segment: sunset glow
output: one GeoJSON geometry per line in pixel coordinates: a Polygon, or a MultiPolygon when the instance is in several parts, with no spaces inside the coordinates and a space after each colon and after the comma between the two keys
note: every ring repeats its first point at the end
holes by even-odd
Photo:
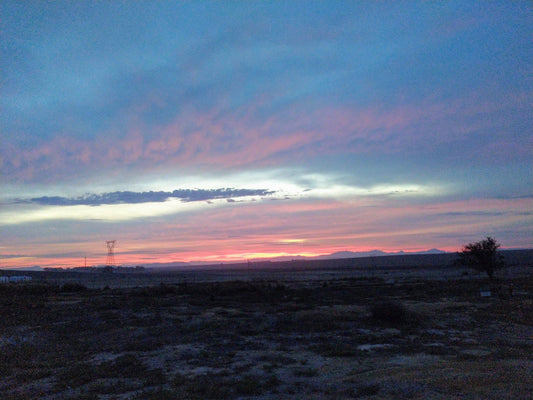
{"type": "Polygon", "coordinates": [[[492,235],[506,248],[533,248],[533,23],[532,2],[387,2],[134,2],[2,1],[0,175],[0,268],[63,266],[102,265],[106,261],[106,240],[116,240],[115,258],[121,266],[166,263],[232,262],[281,257],[315,257],[342,251],[422,251],[432,248],[456,252],[464,243],[492,235]]]}

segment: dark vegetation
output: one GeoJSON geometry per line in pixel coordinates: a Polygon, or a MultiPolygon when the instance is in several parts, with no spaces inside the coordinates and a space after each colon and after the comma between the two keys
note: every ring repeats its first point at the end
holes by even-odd
{"type": "Polygon", "coordinates": [[[487,237],[487,238],[478,242],[469,243],[463,247],[463,251],[460,254],[460,262],[464,265],[479,271],[487,273],[488,277],[492,281],[494,277],[494,273],[499,270],[504,268],[506,265],[503,257],[498,250],[501,245],[496,240],[491,237],[487,237]]]}
{"type": "Polygon", "coordinates": [[[387,301],[374,304],[371,308],[371,317],[376,321],[393,325],[404,324],[408,322],[408,312],[404,305],[398,302],[391,301],[387,301]]]}
{"type": "Polygon", "coordinates": [[[532,277],[505,282],[517,292],[527,294],[502,300],[479,298],[479,288],[486,283],[481,280],[417,281],[396,284],[374,277],[340,279],[308,282],[260,281],[241,281],[165,284],[127,289],[88,289],[83,283],[0,285],[0,347],[0,391],[6,399],[105,399],[121,398],[144,399],[225,399],[261,397],[280,398],[422,398],[445,389],[424,385],[375,381],[365,376],[372,368],[374,357],[420,354],[447,357],[458,362],[471,362],[487,356],[493,363],[508,359],[533,361],[532,343],[510,343],[496,335],[500,325],[533,327],[531,290],[533,283],[532,277]],[[324,375],[324,368],[336,362],[350,366],[343,379],[324,375]],[[490,353],[463,353],[468,340],[490,353]]]}

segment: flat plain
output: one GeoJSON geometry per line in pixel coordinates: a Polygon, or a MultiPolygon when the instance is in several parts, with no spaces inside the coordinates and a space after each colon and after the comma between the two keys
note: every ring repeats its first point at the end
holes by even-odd
{"type": "Polygon", "coordinates": [[[351,268],[171,272],[131,274],[107,274],[34,272],[31,284],[5,284],[0,286],[0,390],[3,399],[387,399],[532,399],[533,375],[533,268],[521,265],[510,270],[491,283],[481,275],[453,267],[357,269],[351,268]],[[490,297],[480,295],[490,290],[490,297]]]}

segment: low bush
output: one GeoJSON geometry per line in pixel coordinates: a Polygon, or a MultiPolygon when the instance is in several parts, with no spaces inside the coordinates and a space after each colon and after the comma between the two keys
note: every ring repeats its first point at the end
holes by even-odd
{"type": "Polygon", "coordinates": [[[146,371],[143,382],[145,386],[156,386],[161,385],[166,383],[166,377],[163,370],[160,368],[155,368],[157,369],[153,369],[146,371]]]}
{"type": "Polygon", "coordinates": [[[87,363],[77,363],[63,369],[57,376],[56,387],[60,389],[70,388],[74,387],[78,387],[89,383],[99,378],[100,376],[99,372],[97,367],[91,364],[87,363]]]}
{"type": "Polygon", "coordinates": [[[318,374],[318,369],[309,367],[307,368],[299,368],[294,370],[293,372],[294,376],[299,377],[308,377],[308,378],[317,376],[318,374]]]}
{"type": "Polygon", "coordinates": [[[83,292],[87,290],[87,287],[80,283],[66,283],[61,286],[60,291],[60,292],[67,293],[83,292]]]}
{"type": "Polygon", "coordinates": [[[113,360],[106,361],[98,365],[82,362],[76,363],[63,369],[58,375],[56,386],[61,389],[69,387],[79,387],[99,379],[118,378],[127,378],[141,380],[148,384],[160,384],[166,382],[163,372],[159,369],[154,370],[148,369],[146,365],[134,354],[126,354],[120,356],[113,360]]]}
{"type": "Polygon", "coordinates": [[[154,390],[144,390],[136,395],[133,399],[136,400],[175,400],[180,398],[176,392],[161,388],[154,390]]]}
{"type": "Polygon", "coordinates": [[[379,323],[394,326],[418,326],[422,321],[422,316],[407,309],[403,304],[393,301],[386,301],[373,305],[371,308],[371,320],[379,323]]]}
{"type": "Polygon", "coordinates": [[[158,284],[160,285],[144,287],[137,290],[132,293],[142,297],[157,297],[176,294],[179,293],[179,289],[175,286],[163,283],[158,284]]]}
{"type": "Polygon", "coordinates": [[[321,343],[311,346],[311,350],[323,356],[328,357],[350,357],[361,356],[360,352],[357,347],[354,343],[345,343],[332,341],[330,342],[325,342],[321,343]]]}
{"type": "Polygon", "coordinates": [[[264,387],[264,383],[260,379],[260,377],[252,375],[246,375],[236,380],[234,384],[234,388],[237,395],[242,396],[254,396],[262,394],[264,387]]]}
{"type": "Polygon", "coordinates": [[[74,398],[77,400],[100,400],[100,398],[97,394],[91,393],[81,393],[74,398]]]}
{"type": "Polygon", "coordinates": [[[189,376],[177,373],[173,380],[172,385],[175,390],[184,394],[178,398],[197,399],[231,399],[244,396],[257,396],[279,385],[279,379],[274,375],[267,376],[248,374],[233,378],[228,377],[227,374],[220,373],[203,375],[189,376]]]}
{"type": "Polygon", "coordinates": [[[406,322],[408,312],[406,308],[400,303],[395,302],[391,301],[386,301],[388,302],[383,302],[373,305],[371,309],[371,319],[381,322],[394,323],[392,324],[402,323],[406,322]]]}
{"type": "Polygon", "coordinates": [[[214,374],[192,376],[188,377],[179,373],[174,376],[172,384],[176,389],[185,393],[186,395],[181,398],[194,399],[227,399],[231,398],[231,387],[221,380],[220,375],[214,374]]]}
{"type": "Polygon", "coordinates": [[[111,361],[100,364],[99,369],[103,376],[114,377],[140,378],[144,378],[147,371],[148,370],[145,364],[134,354],[124,354],[111,361]]]}
{"type": "Polygon", "coordinates": [[[378,394],[380,390],[380,385],[377,383],[370,383],[368,384],[364,384],[360,386],[358,386],[356,390],[355,397],[370,396],[372,396],[378,394]]]}

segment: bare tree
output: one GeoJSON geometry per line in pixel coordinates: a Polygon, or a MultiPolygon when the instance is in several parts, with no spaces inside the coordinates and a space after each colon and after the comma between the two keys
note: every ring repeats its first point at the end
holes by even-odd
{"type": "Polygon", "coordinates": [[[487,237],[487,238],[478,242],[470,243],[464,246],[460,255],[460,262],[465,265],[479,271],[486,272],[490,280],[493,281],[494,272],[505,267],[505,264],[502,255],[498,253],[500,245],[496,240],[491,237],[487,237]]]}

